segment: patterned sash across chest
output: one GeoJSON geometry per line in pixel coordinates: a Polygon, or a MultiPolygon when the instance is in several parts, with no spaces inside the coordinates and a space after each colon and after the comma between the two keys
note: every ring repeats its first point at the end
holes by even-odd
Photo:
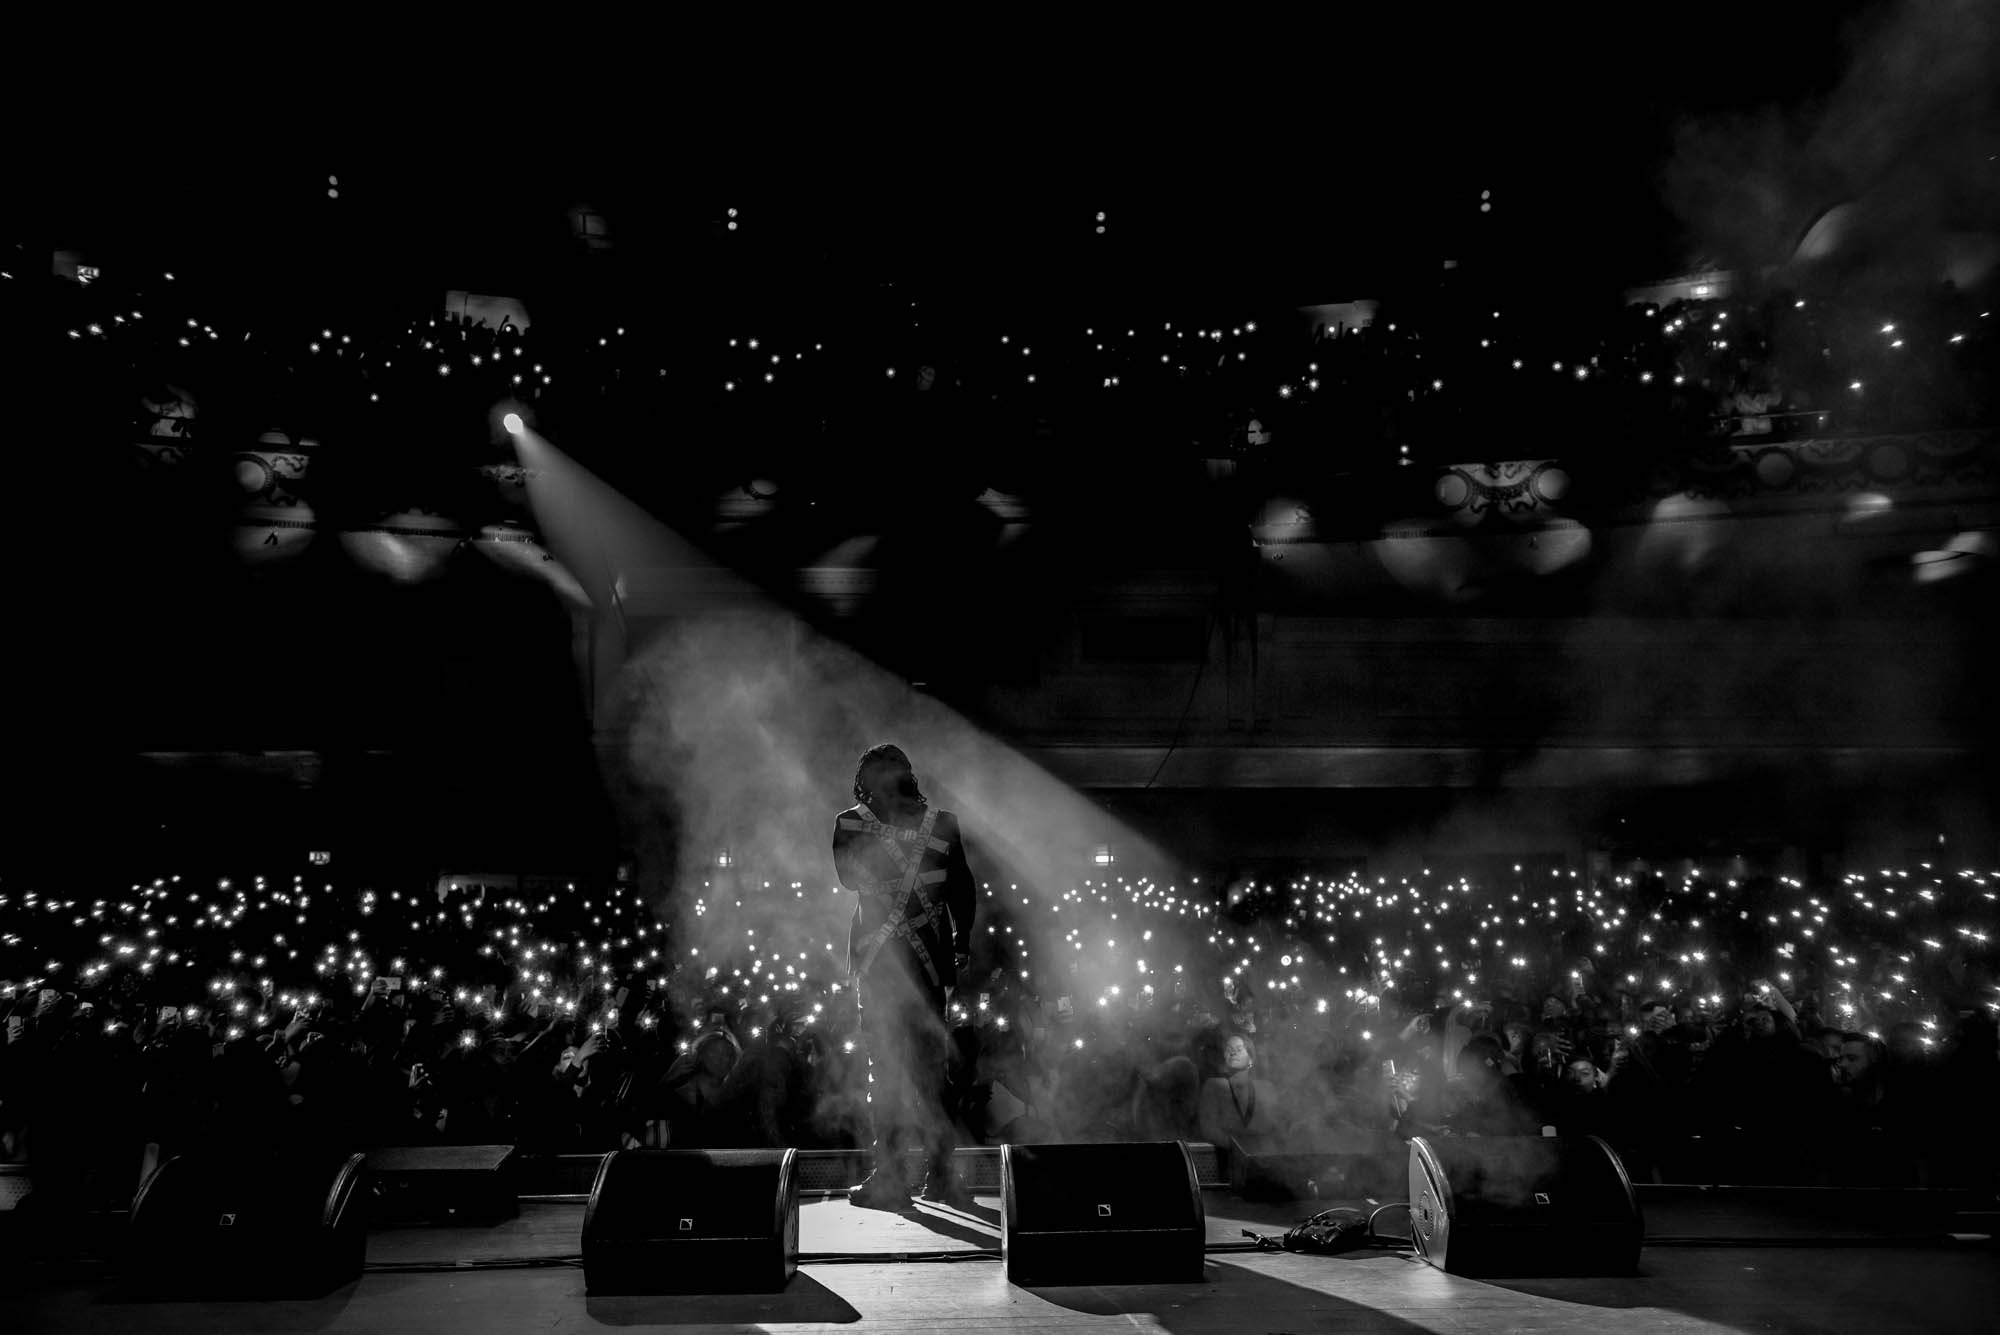
{"type": "Polygon", "coordinates": [[[900,870],[900,875],[892,884],[886,877],[876,882],[872,897],[895,900],[888,918],[871,935],[854,973],[864,976],[883,947],[892,938],[901,938],[913,951],[934,986],[940,981],[940,973],[918,931],[936,917],[939,905],[923,890],[943,882],[949,873],[943,868],[928,872],[922,871],[925,851],[949,852],[950,843],[933,835],[937,813],[928,809],[919,825],[913,829],[886,824],[864,804],[857,807],[864,819],[841,818],[840,828],[875,835],[900,870]]]}

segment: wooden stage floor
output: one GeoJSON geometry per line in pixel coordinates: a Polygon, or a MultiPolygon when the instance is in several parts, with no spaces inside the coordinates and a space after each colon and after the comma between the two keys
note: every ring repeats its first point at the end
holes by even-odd
{"type": "MultiPolygon", "coordinates": [[[[835,1197],[802,1204],[801,1252],[863,1258],[809,1262],[781,1295],[585,1298],[581,1266],[563,1261],[579,1251],[581,1204],[526,1204],[519,1218],[488,1228],[388,1228],[370,1234],[367,1274],[324,1299],[304,1302],[134,1302],[101,1269],[19,1272],[0,1294],[0,1332],[65,1332],[344,1335],[349,1332],[418,1332],[435,1335],[654,1330],[690,1335],[706,1332],[904,1331],[964,1335],[990,1331],[1061,1335],[1140,1331],[1190,1335],[1273,1335],[1296,1332],[1616,1331],[1987,1332],[2000,1328],[2000,1262],[1989,1240],[1919,1245],[1648,1245],[1639,1277],[1480,1281],[1446,1275],[1404,1254],[1375,1251],[1327,1258],[1255,1252],[1212,1254],[1202,1284],[1024,1289],[1008,1285],[1002,1263],[980,1256],[998,1245],[998,1199],[982,1197],[971,1213],[926,1206],[910,1217],[860,1210],[835,1197]],[[534,1258],[539,1268],[473,1269],[467,1263],[534,1258]],[[958,1261],[896,1260],[895,1256],[960,1252],[958,1261]]],[[[1249,1205],[1221,1191],[1206,1192],[1211,1243],[1242,1243],[1241,1228],[1273,1234],[1304,1217],[1311,1205],[1249,1205]]],[[[1677,1220],[1648,1218],[1649,1234],[1686,1237],[1721,1233],[1697,1211],[1677,1220]]]]}

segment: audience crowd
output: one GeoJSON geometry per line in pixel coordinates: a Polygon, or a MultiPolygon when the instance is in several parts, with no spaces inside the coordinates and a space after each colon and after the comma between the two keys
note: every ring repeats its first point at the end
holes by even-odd
{"type": "Polygon", "coordinates": [[[1985,425],[1992,421],[1990,292],[1944,288],[1912,293],[1893,311],[1839,296],[1777,290],[1565,309],[1477,292],[1360,304],[1347,322],[1283,306],[1206,318],[1197,310],[1091,316],[1060,312],[1006,327],[990,315],[933,312],[915,329],[863,301],[839,321],[789,325],[745,311],[691,345],[685,330],[652,319],[564,312],[533,321],[511,302],[474,310],[459,293],[447,312],[411,293],[386,292],[360,316],[265,307],[200,281],[112,267],[92,281],[0,270],[0,299],[33,308],[27,324],[83,387],[76,405],[108,439],[134,428],[194,443],[256,439],[272,401],[312,403],[313,437],[357,449],[392,421],[403,433],[434,438],[433,463],[488,454],[495,402],[532,410],[539,429],[588,455],[597,439],[625,441],[630,424],[673,416],[744,449],[804,439],[806,460],[848,439],[953,440],[958,450],[1016,458],[1053,439],[1064,449],[1130,443],[1161,459],[1256,457],[1342,471],[1455,462],[1498,421],[1525,423],[1532,456],[1635,458],[1773,438],[1884,433],[1985,425]]]}
{"type": "MultiPolygon", "coordinates": [[[[1963,1010],[1949,1033],[1904,1020],[1879,1037],[1842,1025],[1792,982],[1750,978],[1728,996],[1641,995],[1578,976],[1546,993],[1514,985],[1459,998],[1366,996],[1335,1012],[1293,990],[1259,996],[1247,979],[1216,973],[1192,950],[1169,988],[1090,1008],[1031,991],[1017,972],[995,966],[954,997],[947,1100],[962,1144],[1185,1138],[1232,1150],[1318,1149],[1384,1157],[1410,1136],[1599,1135],[1616,1147],[1636,1180],[1994,1187],[1989,1121],[2000,1100],[2000,1044],[1990,1009],[1963,1010]]],[[[867,1077],[847,993],[837,986],[731,1001],[683,965],[663,979],[632,978],[592,1008],[376,976],[358,997],[249,993],[211,1008],[154,1004],[138,974],[86,988],[22,987],[8,997],[0,1065],[0,1162],[28,1164],[40,1189],[115,1199],[147,1157],[196,1150],[507,1142],[528,1154],[584,1153],[639,1146],[854,1148],[867,1144],[867,1077]]]]}

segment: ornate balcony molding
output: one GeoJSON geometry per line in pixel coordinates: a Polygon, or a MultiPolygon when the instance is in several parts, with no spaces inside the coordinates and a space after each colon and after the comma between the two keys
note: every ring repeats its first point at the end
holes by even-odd
{"type": "Polygon", "coordinates": [[[2000,436],[1989,430],[1967,430],[1884,436],[1812,438],[1791,441],[1730,444],[1675,462],[1662,462],[1650,472],[1644,493],[1634,500],[1650,501],[1676,494],[1694,498],[1758,502],[1807,500],[1874,490],[1890,494],[1937,490],[1991,490],[2000,478],[2000,436]]]}
{"type": "Polygon", "coordinates": [[[1325,531],[1315,502],[1291,498],[1270,501],[1250,527],[1260,545],[1376,538],[1391,530],[1398,536],[1449,536],[1462,533],[1527,532],[1573,525],[1582,506],[1574,494],[1580,484],[1597,484],[1589,509],[1616,522],[1659,520],[1658,503],[1673,498],[1724,504],[1726,511],[1702,512],[1708,518],[1837,510],[1846,514],[1857,497],[1871,493],[1895,501],[2000,501],[2000,435],[1986,429],[1865,437],[1837,437],[1731,443],[1682,459],[1662,459],[1606,496],[1601,477],[1617,474],[1617,466],[1548,458],[1452,464],[1434,470],[1431,507],[1419,514],[1382,515],[1383,529],[1337,534],[1325,531]]]}

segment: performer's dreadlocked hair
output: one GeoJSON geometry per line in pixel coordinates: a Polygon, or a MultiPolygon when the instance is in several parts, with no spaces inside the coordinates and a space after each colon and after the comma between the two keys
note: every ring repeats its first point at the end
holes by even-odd
{"type": "MultiPolygon", "coordinates": [[[[862,773],[872,764],[883,761],[899,764],[907,768],[912,768],[906,754],[897,746],[885,743],[871,747],[861,754],[853,782],[853,794],[858,803],[867,804],[874,800],[874,795],[866,791],[862,783],[862,773]]],[[[919,790],[914,799],[919,807],[927,807],[928,801],[919,790]]]]}

